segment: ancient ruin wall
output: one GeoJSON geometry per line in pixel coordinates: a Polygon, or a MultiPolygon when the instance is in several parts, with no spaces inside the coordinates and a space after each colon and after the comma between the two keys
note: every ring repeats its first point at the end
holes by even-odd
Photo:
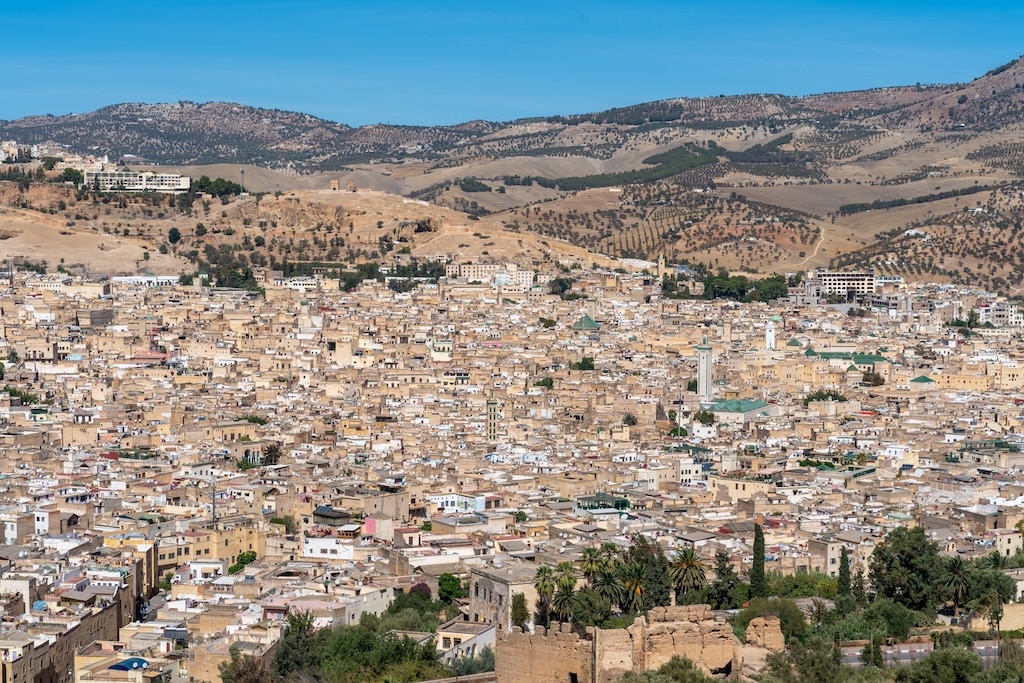
{"type": "Polygon", "coordinates": [[[498,683],[593,683],[593,642],[583,639],[573,632],[569,624],[553,623],[548,631],[538,625],[534,634],[524,633],[516,626],[511,633],[499,633],[495,654],[495,672],[498,683]]]}
{"type": "Polygon", "coordinates": [[[740,646],[729,624],[714,621],[710,607],[703,605],[655,608],[645,617],[640,617],[627,629],[587,629],[588,639],[572,633],[568,624],[557,624],[547,633],[540,627],[534,636],[515,629],[512,634],[499,635],[496,651],[496,683],[612,683],[628,671],[641,671],[658,668],[677,655],[687,658],[706,671],[723,676],[737,674],[742,666],[740,646]]]}

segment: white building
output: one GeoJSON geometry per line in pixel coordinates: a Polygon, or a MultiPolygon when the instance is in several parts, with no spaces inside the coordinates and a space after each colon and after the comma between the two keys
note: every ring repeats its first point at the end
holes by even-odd
{"type": "Polygon", "coordinates": [[[148,172],[114,171],[105,171],[101,172],[85,172],[85,183],[87,187],[105,192],[115,191],[132,192],[141,192],[148,191],[168,193],[177,193],[186,192],[190,189],[191,179],[182,175],[148,172]]]}

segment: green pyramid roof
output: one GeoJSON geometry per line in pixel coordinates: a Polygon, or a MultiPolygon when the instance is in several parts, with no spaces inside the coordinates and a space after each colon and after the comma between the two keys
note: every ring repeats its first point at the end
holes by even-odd
{"type": "Polygon", "coordinates": [[[600,329],[600,325],[592,318],[588,314],[584,314],[573,326],[573,330],[580,330],[595,331],[600,329]]]}

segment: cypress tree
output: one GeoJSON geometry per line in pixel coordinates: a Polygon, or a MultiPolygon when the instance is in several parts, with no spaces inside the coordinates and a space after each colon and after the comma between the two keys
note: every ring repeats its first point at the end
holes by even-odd
{"type": "Polygon", "coordinates": [[[846,548],[842,547],[837,582],[837,595],[848,595],[852,594],[852,588],[849,557],[846,548]]]}
{"type": "Polygon", "coordinates": [[[759,524],[755,524],[754,533],[753,564],[750,573],[750,598],[767,597],[767,584],[765,574],[765,542],[762,528],[759,524]]]}

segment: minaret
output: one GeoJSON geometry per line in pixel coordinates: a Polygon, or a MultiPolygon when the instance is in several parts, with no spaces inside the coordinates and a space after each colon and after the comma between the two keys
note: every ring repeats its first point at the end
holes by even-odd
{"type": "Polygon", "coordinates": [[[489,399],[486,403],[486,424],[487,440],[492,443],[498,440],[499,425],[501,420],[500,404],[497,400],[489,399]]]}
{"type": "Polygon", "coordinates": [[[697,392],[700,399],[701,403],[709,403],[712,399],[712,349],[708,342],[706,337],[703,337],[701,345],[697,345],[698,381],[697,392]]]}
{"type": "Polygon", "coordinates": [[[776,337],[775,320],[769,320],[766,326],[765,337],[765,351],[772,351],[776,350],[776,337]]]}

